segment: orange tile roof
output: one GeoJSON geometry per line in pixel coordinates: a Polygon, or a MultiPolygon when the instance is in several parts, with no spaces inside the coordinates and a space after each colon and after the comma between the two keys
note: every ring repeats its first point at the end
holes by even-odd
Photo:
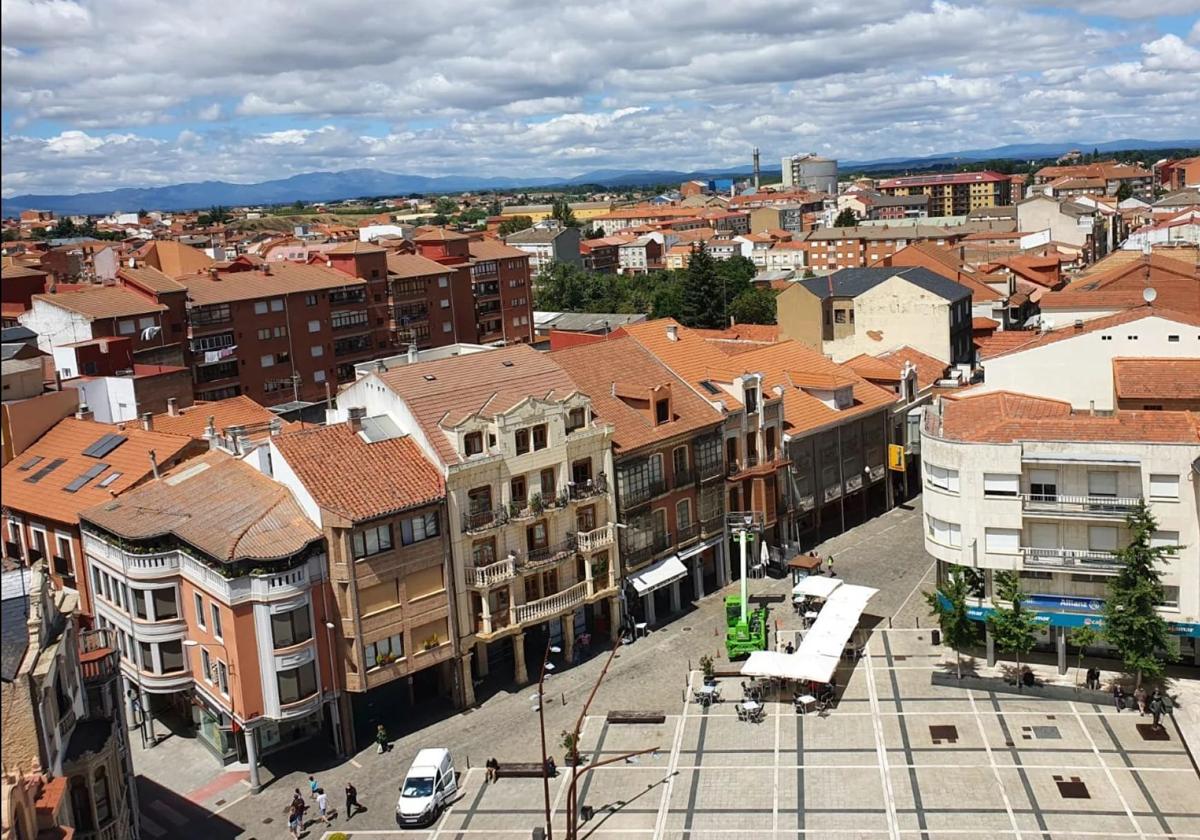
{"type": "Polygon", "coordinates": [[[272,442],[320,507],[354,521],[368,520],[439,500],[445,496],[444,482],[440,471],[427,457],[421,448],[408,435],[369,443],[345,422],[276,436],[272,442]]]}
{"type": "Polygon", "coordinates": [[[527,345],[515,345],[482,353],[407,365],[374,375],[405,401],[425,435],[445,465],[460,463],[462,459],[443,428],[456,426],[470,416],[494,417],[531,397],[560,400],[580,390],[565,371],[548,356],[527,345]]]}
{"type": "Polygon", "coordinates": [[[614,447],[625,452],[703,429],[721,425],[722,418],[711,405],[701,398],[645,348],[630,336],[556,351],[550,355],[591,398],[593,409],[599,419],[612,425],[614,447]],[[671,385],[672,420],[655,426],[648,410],[636,409],[614,394],[614,390],[630,393],[644,393],[663,385],[671,385]]]}
{"type": "Polygon", "coordinates": [[[472,258],[478,260],[521,259],[529,260],[529,253],[508,245],[498,240],[484,240],[469,242],[469,252],[472,258]]]}
{"type": "Polygon", "coordinates": [[[290,490],[243,461],[220,450],[213,450],[167,472],[161,479],[148,482],[117,499],[98,504],[80,513],[83,519],[127,539],[146,539],[171,535],[223,563],[250,560],[273,560],[291,556],[322,537],[320,532],[306,516],[290,490]]]}
{"type": "Polygon", "coordinates": [[[429,259],[416,254],[404,254],[389,252],[387,259],[388,274],[403,279],[440,275],[453,274],[453,269],[429,259]]]}
{"type": "Polygon", "coordinates": [[[879,358],[865,354],[861,354],[846,360],[843,364],[850,368],[860,376],[867,379],[899,381],[900,377],[900,369],[894,365],[888,363],[879,358]]]}
{"type": "Polygon", "coordinates": [[[944,377],[948,365],[944,362],[907,345],[880,355],[879,359],[896,366],[898,370],[902,369],[906,361],[916,369],[918,390],[931,386],[937,381],[944,377]]]}
{"type": "Polygon", "coordinates": [[[158,269],[150,266],[145,266],[136,268],[121,267],[118,271],[118,276],[152,293],[186,292],[186,287],[174,280],[158,269]]]}
{"type": "Polygon", "coordinates": [[[923,267],[970,289],[973,302],[996,300],[1001,299],[1001,295],[987,285],[985,277],[974,270],[967,267],[955,249],[937,245],[932,242],[921,241],[912,243],[880,261],[889,266],[906,266],[913,265],[923,267]]]}
{"type": "Polygon", "coordinates": [[[1126,164],[1120,164],[1113,160],[1094,163],[1044,167],[1035,173],[1035,177],[1042,179],[1050,179],[1067,176],[1113,180],[1125,178],[1144,178],[1152,176],[1150,172],[1140,167],[1126,164]]]}
{"type": "Polygon", "coordinates": [[[0,278],[7,279],[12,279],[29,277],[38,278],[45,278],[49,275],[47,271],[32,267],[14,264],[10,263],[5,265],[0,270],[0,278]]]}
{"type": "Polygon", "coordinates": [[[116,286],[94,286],[84,289],[60,292],[53,294],[39,294],[31,296],[33,301],[41,300],[52,305],[74,312],[90,320],[113,318],[151,314],[166,311],[166,306],[151,301],[134,292],[116,286]]]}
{"type": "Polygon", "coordinates": [[[1111,327],[1133,322],[1149,317],[1158,317],[1193,326],[1200,326],[1200,314],[1191,314],[1153,306],[1143,305],[1103,317],[1087,320],[1079,327],[1065,326],[1044,332],[1034,331],[1001,331],[986,339],[976,339],[976,344],[981,345],[989,352],[986,358],[994,358],[998,356],[1042,346],[1111,327]],[[1010,337],[1006,339],[1010,346],[1001,349],[1002,345],[993,348],[993,343],[999,337],[1010,337]],[[1028,336],[1028,340],[1021,341],[1015,336],[1028,336]]]}
{"type": "Polygon", "coordinates": [[[470,238],[466,235],[440,227],[429,227],[420,229],[413,237],[413,242],[429,242],[458,241],[470,238]]]}
{"type": "Polygon", "coordinates": [[[714,329],[692,328],[693,332],[705,338],[732,341],[776,342],[781,338],[778,325],[736,324],[728,328],[722,329],[714,329]]]}
{"type": "Polygon", "coordinates": [[[996,329],[1001,325],[997,321],[991,318],[980,316],[974,316],[972,319],[972,329],[977,330],[992,330],[996,329]]]}
{"type": "Polygon", "coordinates": [[[180,243],[174,240],[155,240],[148,243],[134,253],[138,261],[171,277],[203,270],[214,264],[213,259],[200,250],[180,243]]]}
{"type": "Polygon", "coordinates": [[[1182,411],[1136,411],[1118,410],[1108,417],[1073,411],[1069,403],[1061,401],[1003,391],[977,395],[946,396],[942,402],[942,437],[969,442],[1011,443],[1026,440],[1102,442],[1200,443],[1200,414],[1182,411]]]}
{"type": "Polygon", "coordinates": [[[219,272],[216,279],[206,272],[181,276],[176,279],[188,288],[188,298],[196,305],[206,305],[244,300],[252,300],[279,295],[317,291],[360,285],[366,285],[364,281],[323,265],[293,263],[279,260],[259,270],[219,272]]]}
{"type": "Polygon", "coordinates": [[[1141,358],[1113,358],[1114,391],[1118,399],[1200,400],[1200,358],[1164,358],[1145,357],[1141,358]]]}
{"type": "Polygon", "coordinates": [[[360,254],[373,254],[382,253],[386,250],[380,246],[358,240],[343,243],[325,252],[327,254],[339,254],[337,255],[349,254],[353,255],[360,254]]]}
{"type": "Polygon", "coordinates": [[[151,475],[150,450],[154,451],[162,468],[199,450],[191,438],[157,431],[147,432],[131,422],[123,429],[106,424],[70,417],[61,420],[26,450],[3,467],[2,501],[4,506],[31,515],[68,523],[77,523],[79,511],[127,491],[151,475]],[[125,435],[126,441],[100,458],[83,455],[84,451],[105,436],[114,434],[125,435]],[[63,489],[88,470],[102,464],[109,466],[73,494],[63,489]],[[27,480],[59,458],[64,462],[35,483],[27,480]],[[99,487],[100,482],[114,475],[120,476],[105,487],[99,487]],[[21,469],[36,457],[43,459],[28,469],[21,469]]]}
{"type": "MultiPolygon", "coordinates": [[[[233,426],[254,427],[268,425],[279,417],[244,394],[217,401],[200,401],[181,409],[173,416],[166,413],[155,415],[153,419],[154,430],[199,439],[203,437],[209,416],[213,417],[216,428],[220,433],[233,426]]],[[[283,423],[283,428],[287,428],[293,424],[283,423]]]]}

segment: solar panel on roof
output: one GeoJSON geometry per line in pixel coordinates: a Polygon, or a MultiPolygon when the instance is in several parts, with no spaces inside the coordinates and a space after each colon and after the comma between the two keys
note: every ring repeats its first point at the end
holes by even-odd
{"type": "Polygon", "coordinates": [[[117,480],[123,474],[119,472],[113,472],[100,481],[97,486],[101,488],[107,487],[117,480]]]}
{"type": "Polygon", "coordinates": [[[19,467],[19,471],[27,471],[36,465],[44,459],[43,456],[35,456],[19,467]]]}
{"type": "Polygon", "coordinates": [[[709,380],[701,380],[699,384],[709,393],[715,395],[721,393],[720,389],[709,380]]]}
{"type": "Polygon", "coordinates": [[[115,449],[127,440],[127,436],[118,434],[106,434],[94,443],[84,450],[82,454],[94,458],[99,458],[104,456],[115,449]]]}
{"type": "Polygon", "coordinates": [[[29,483],[38,483],[40,480],[66,462],[66,459],[60,458],[53,460],[45,466],[32,475],[24,480],[29,483]]]}
{"type": "Polygon", "coordinates": [[[89,469],[66,485],[64,489],[68,492],[74,493],[81,489],[92,479],[104,472],[110,466],[106,463],[101,463],[88,468],[89,469]]]}

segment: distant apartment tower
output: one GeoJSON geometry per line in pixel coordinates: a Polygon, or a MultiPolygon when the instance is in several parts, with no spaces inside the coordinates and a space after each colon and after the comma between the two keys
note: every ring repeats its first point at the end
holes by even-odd
{"type": "Polygon", "coordinates": [[[812,153],[784,156],[781,162],[783,187],[832,194],[837,193],[837,160],[818,156],[812,153]]]}
{"type": "Polygon", "coordinates": [[[904,177],[880,181],[877,191],[888,196],[928,195],[928,216],[934,217],[967,215],[970,211],[980,208],[1004,206],[1011,204],[1011,181],[1009,177],[995,171],[986,171],[904,177]]]}

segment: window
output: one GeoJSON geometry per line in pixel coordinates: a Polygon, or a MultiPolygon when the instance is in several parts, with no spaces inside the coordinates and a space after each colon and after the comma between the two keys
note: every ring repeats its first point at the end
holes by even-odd
{"type": "Polygon", "coordinates": [[[271,328],[262,328],[257,331],[257,336],[259,340],[265,340],[270,339],[271,335],[271,328]]]}
{"type": "Polygon", "coordinates": [[[323,345],[318,344],[311,347],[311,354],[313,358],[323,357],[324,349],[323,345]]]}
{"type": "Polygon", "coordinates": [[[280,702],[285,705],[297,702],[314,694],[317,690],[315,666],[311,661],[296,668],[279,672],[277,676],[280,702]]]}
{"type": "Polygon", "coordinates": [[[308,323],[308,332],[313,333],[319,332],[321,328],[321,324],[319,320],[310,320],[308,323]]]}
{"type": "Polygon", "coordinates": [[[496,556],[495,537],[484,540],[476,541],[472,546],[472,558],[473,566],[477,568],[489,565],[496,561],[496,556]]]}
{"type": "Polygon", "coordinates": [[[584,426],[586,421],[585,418],[586,412],[584,408],[580,407],[571,409],[568,414],[567,427],[567,432],[569,433],[584,426]]]}
{"type": "Polygon", "coordinates": [[[201,661],[202,679],[211,685],[213,681],[213,671],[211,657],[207,649],[201,648],[201,661]]]}
{"type": "Polygon", "coordinates": [[[284,310],[284,302],[282,298],[270,299],[270,310],[273,312],[279,312],[284,310]]]}
{"type": "Polygon", "coordinates": [[[950,547],[961,547],[961,525],[954,523],[949,523],[932,516],[928,516],[928,535],[932,541],[950,547]]]}
{"type": "Polygon", "coordinates": [[[259,315],[268,313],[268,305],[267,301],[256,301],[254,305],[254,312],[259,315]]]}
{"type": "Polygon", "coordinates": [[[179,618],[179,612],[176,597],[176,593],[173,587],[152,590],[152,597],[156,622],[179,618]]]}
{"type": "Polygon", "coordinates": [[[592,459],[589,457],[573,461],[571,465],[571,480],[573,484],[580,486],[586,486],[592,479],[592,459]]]}
{"type": "Polygon", "coordinates": [[[514,434],[514,441],[516,454],[520,455],[529,452],[530,448],[529,429],[518,429],[514,434]]]}
{"type": "Polygon", "coordinates": [[[483,453],[483,440],[481,432],[472,432],[464,435],[464,451],[467,456],[479,454],[483,453]]]}
{"type": "Polygon", "coordinates": [[[260,363],[261,367],[265,368],[273,366],[275,362],[275,355],[273,354],[265,354],[260,357],[260,363]]]}
{"type": "Polygon", "coordinates": [[[118,330],[121,335],[130,335],[136,332],[136,323],[132,320],[123,320],[118,323],[118,330]]]}
{"type": "Polygon", "coordinates": [[[490,484],[475,488],[468,491],[468,505],[470,514],[480,514],[488,512],[492,509],[492,497],[490,484]]]}
{"type": "Polygon", "coordinates": [[[553,502],[556,495],[556,485],[555,470],[552,466],[541,470],[539,474],[540,491],[545,502],[549,504],[553,502]]]}
{"type": "Polygon", "coordinates": [[[206,629],[206,626],[203,597],[198,593],[194,593],[194,606],[197,626],[201,629],[206,629]]]}
{"type": "MultiPolygon", "coordinates": [[[[305,298],[305,302],[306,306],[315,306],[318,301],[318,296],[315,294],[308,294],[305,298]]],[[[311,329],[311,322],[310,323],[310,331],[311,329]]]]}
{"type": "Polygon", "coordinates": [[[370,643],[365,646],[365,665],[368,670],[378,667],[389,662],[403,657],[403,634],[396,634],[387,638],[370,643]]]}
{"type": "Polygon", "coordinates": [[[655,402],[655,424],[658,425],[668,422],[670,419],[670,403],[668,399],[660,399],[655,402]]]}
{"type": "Polygon", "coordinates": [[[1110,526],[1088,526],[1088,548],[1095,551],[1114,551],[1117,547],[1118,528],[1110,526]]]}
{"type": "Polygon", "coordinates": [[[109,786],[106,768],[102,766],[97,768],[95,772],[93,789],[94,793],[95,814],[97,826],[104,828],[106,823],[112,818],[112,813],[109,795],[109,786]]]}
{"type": "MultiPolygon", "coordinates": [[[[1151,547],[1166,547],[1179,548],[1179,531],[1166,531],[1160,530],[1152,533],[1150,540],[1151,547]]],[[[1167,552],[1173,554],[1176,552],[1167,552]]]]}
{"type": "Polygon", "coordinates": [[[218,688],[223,696],[229,697],[229,674],[228,667],[224,661],[218,660],[216,664],[218,688]]]}
{"type": "Polygon", "coordinates": [[[938,466],[927,462],[924,466],[928,482],[930,486],[944,490],[951,493],[959,493],[959,476],[958,471],[938,466]]]}
{"type": "Polygon", "coordinates": [[[744,390],[745,404],[745,409],[747,414],[755,413],[758,409],[757,403],[758,399],[757,389],[753,388],[748,388],[744,390]]]}
{"type": "Polygon", "coordinates": [[[353,556],[358,559],[370,556],[389,550],[393,547],[391,524],[385,524],[356,531],[352,536],[352,546],[353,556]]]}
{"type": "Polygon", "coordinates": [[[308,605],[306,604],[289,611],[272,614],[271,619],[273,640],[275,649],[290,647],[307,641],[312,638],[312,631],[308,605]]]}
{"type": "Polygon", "coordinates": [[[438,288],[447,288],[448,284],[448,277],[442,276],[438,278],[438,288]]]}
{"type": "Polygon", "coordinates": [[[594,505],[588,505],[578,509],[576,513],[576,522],[577,530],[584,533],[588,532],[596,528],[596,514],[594,505]]]}
{"type": "Polygon", "coordinates": [[[1014,497],[1019,494],[1019,475],[984,473],[984,496],[1014,497]]]}
{"type": "Polygon", "coordinates": [[[522,506],[526,503],[528,496],[527,486],[525,476],[514,476],[510,481],[510,490],[512,502],[522,506]]]}
{"type": "Polygon", "coordinates": [[[219,640],[223,638],[222,629],[221,614],[217,603],[211,604],[212,632],[213,636],[219,640]]]}
{"type": "Polygon", "coordinates": [[[1018,553],[1021,529],[995,528],[985,528],[985,548],[986,552],[1003,553],[1018,553]]]}
{"type": "Polygon", "coordinates": [[[408,545],[438,536],[439,532],[439,519],[437,511],[433,511],[406,519],[401,522],[402,539],[403,545],[408,545]]]}
{"type": "Polygon", "coordinates": [[[1117,473],[1108,471],[1102,472],[1088,472],[1088,495],[1095,497],[1117,497],[1117,473]]]}
{"type": "Polygon", "coordinates": [[[541,424],[533,427],[532,432],[533,449],[536,451],[547,448],[547,428],[545,424],[541,424]]]}
{"type": "Polygon", "coordinates": [[[146,603],[146,592],[142,590],[130,588],[130,592],[131,604],[133,611],[139,619],[145,620],[149,620],[149,615],[146,603]]]}
{"type": "Polygon", "coordinates": [[[164,641],[158,645],[163,674],[179,672],[185,670],[185,664],[182,644],[182,640],[164,641]]]}
{"type": "Polygon", "coordinates": [[[397,606],[399,602],[398,580],[390,580],[377,584],[359,589],[359,608],[362,615],[377,613],[397,606]]]}
{"type": "Polygon", "coordinates": [[[314,382],[319,383],[326,381],[326,372],[322,370],[315,371],[313,376],[314,382]]]}
{"type": "Polygon", "coordinates": [[[676,506],[676,526],[677,532],[683,532],[691,526],[691,509],[690,500],[684,499],[679,502],[676,506]]]}
{"type": "Polygon", "coordinates": [[[842,324],[846,323],[846,314],[845,310],[836,310],[834,313],[834,319],[835,323],[842,324]]]}
{"type": "Polygon", "coordinates": [[[408,573],[405,584],[407,600],[411,602],[440,593],[445,591],[442,566],[438,564],[408,573]]]}
{"type": "Polygon", "coordinates": [[[548,530],[545,521],[540,521],[527,527],[527,546],[529,550],[533,550],[544,548],[548,545],[548,530]]]}
{"type": "Polygon", "coordinates": [[[1030,472],[1030,496],[1033,501],[1057,501],[1057,471],[1036,469],[1030,472]]]}
{"type": "Polygon", "coordinates": [[[1179,476],[1167,474],[1151,474],[1149,479],[1150,483],[1150,497],[1156,499],[1168,499],[1177,500],[1179,496],[1179,476]]]}

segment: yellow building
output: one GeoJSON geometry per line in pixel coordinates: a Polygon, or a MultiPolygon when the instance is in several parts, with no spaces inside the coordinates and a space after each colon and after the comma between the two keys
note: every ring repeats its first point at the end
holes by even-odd
{"type": "MultiPolygon", "coordinates": [[[[551,217],[552,205],[548,204],[538,204],[536,205],[515,205],[502,207],[501,215],[505,217],[520,216],[529,216],[535,224],[551,217]]],[[[595,202],[574,202],[569,205],[577,220],[581,222],[585,222],[593,218],[607,214],[611,208],[611,203],[597,201],[595,202]]]]}
{"type": "Polygon", "coordinates": [[[929,195],[928,215],[932,217],[965,215],[974,209],[1011,205],[1011,181],[1008,176],[992,171],[903,177],[881,181],[876,189],[881,193],[894,196],[929,195]]]}

